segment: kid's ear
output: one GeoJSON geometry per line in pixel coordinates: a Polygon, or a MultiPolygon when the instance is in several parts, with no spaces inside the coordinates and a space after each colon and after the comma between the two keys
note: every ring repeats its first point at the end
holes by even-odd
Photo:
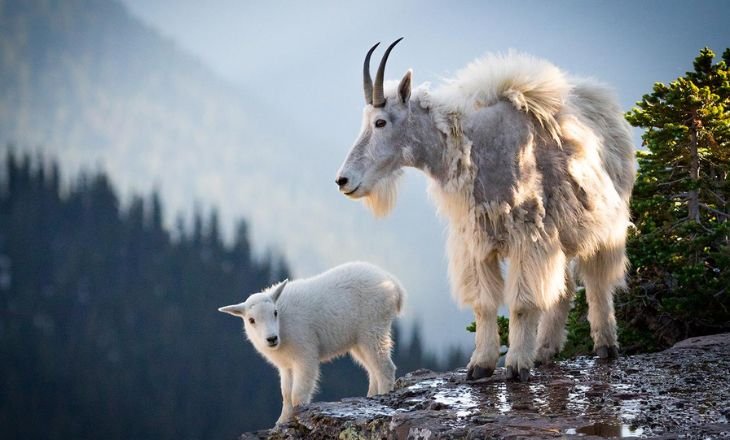
{"type": "Polygon", "coordinates": [[[286,279],[278,285],[272,293],[271,296],[274,302],[276,303],[282,293],[284,289],[284,288],[288,282],[288,279],[286,279]]]}
{"type": "Polygon", "coordinates": [[[245,306],[244,302],[239,304],[226,306],[218,309],[219,311],[243,318],[245,315],[245,306]]]}
{"type": "Polygon", "coordinates": [[[398,97],[401,103],[405,104],[409,101],[411,93],[411,87],[412,71],[413,70],[409,69],[402,78],[398,87],[398,97]]]}

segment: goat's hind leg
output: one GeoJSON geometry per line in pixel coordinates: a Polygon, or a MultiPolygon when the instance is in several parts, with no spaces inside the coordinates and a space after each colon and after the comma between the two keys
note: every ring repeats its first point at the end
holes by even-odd
{"type": "Polygon", "coordinates": [[[360,344],[358,349],[367,367],[370,376],[376,379],[375,384],[375,389],[372,388],[373,381],[371,387],[368,393],[369,397],[376,394],[384,394],[392,391],[395,380],[396,367],[391,358],[391,351],[392,343],[389,333],[389,327],[385,330],[377,333],[381,336],[372,337],[360,344]]]}
{"type": "Polygon", "coordinates": [[[605,359],[618,357],[618,347],[616,323],[613,300],[614,291],[623,284],[626,268],[625,247],[623,243],[618,243],[601,249],[592,256],[579,259],[578,269],[586,287],[586,298],[588,305],[588,319],[591,329],[591,335],[594,342],[594,349],[599,358],[605,359]]]}
{"type": "Polygon", "coordinates": [[[378,394],[385,394],[390,392],[394,389],[396,366],[392,361],[390,355],[379,351],[378,360],[378,373],[379,377],[378,384],[378,394]]]}
{"type": "Polygon", "coordinates": [[[367,393],[367,397],[371,397],[378,394],[378,379],[373,367],[369,364],[366,357],[363,353],[359,346],[355,346],[350,352],[353,359],[365,369],[368,375],[369,384],[367,393]]]}

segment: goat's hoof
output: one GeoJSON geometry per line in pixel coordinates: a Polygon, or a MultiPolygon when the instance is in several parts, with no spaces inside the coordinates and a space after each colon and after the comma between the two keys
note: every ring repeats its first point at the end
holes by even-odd
{"type": "Polygon", "coordinates": [[[548,347],[541,347],[538,351],[535,362],[535,366],[547,365],[551,365],[553,363],[554,359],[557,354],[557,350],[553,350],[548,347]]]}
{"type": "Polygon", "coordinates": [[[618,347],[611,345],[613,346],[601,346],[597,347],[595,351],[597,356],[601,359],[614,359],[619,357],[618,347]]]}
{"type": "Polygon", "coordinates": [[[552,365],[554,361],[552,357],[547,357],[549,358],[539,358],[535,360],[534,365],[535,367],[546,366],[552,365]]]}
{"type": "Polygon", "coordinates": [[[483,378],[489,377],[493,374],[494,370],[491,368],[484,368],[477,366],[479,365],[474,365],[468,369],[466,380],[471,381],[477,380],[483,378]]]}
{"type": "Polygon", "coordinates": [[[513,379],[518,380],[522,382],[526,382],[529,381],[530,373],[529,369],[525,368],[520,368],[518,371],[511,366],[506,366],[506,375],[507,379],[513,379]]]}

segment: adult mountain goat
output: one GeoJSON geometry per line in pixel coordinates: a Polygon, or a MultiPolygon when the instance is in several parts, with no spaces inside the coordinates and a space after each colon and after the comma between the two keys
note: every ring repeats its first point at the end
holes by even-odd
{"type": "Polygon", "coordinates": [[[507,377],[527,380],[534,361],[547,361],[561,349],[565,339],[565,323],[574,288],[569,262],[575,259],[577,272],[585,284],[594,349],[601,358],[617,356],[616,326],[613,307],[613,291],[623,283],[626,265],[625,244],[629,215],[629,199],[635,176],[634,157],[630,129],[609,89],[592,81],[569,78],[551,63],[522,54],[488,55],[472,63],[434,92],[425,85],[412,90],[410,69],[396,86],[384,91],[383,78],[388,55],[400,39],[389,46],[380,62],[374,85],[369,74],[369,60],[377,44],[367,53],[364,64],[365,105],[361,132],[335,179],[342,193],[352,198],[362,198],[376,216],[388,213],[395,201],[396,181],[402,167],[416,167],[430,176],[430,192],[441,214],[449,220],[447,247],[452,293],[460,304],[472,306],[476,321],[476,347],[467,368],[469,380],[492,375],[499,356],[499,340],[496,320],[498,306],[506,302],[510,308],[509,349],[506,359],[507,377]],[[499,267],[502,260],[509,262],[505,280],[499,267]]]}

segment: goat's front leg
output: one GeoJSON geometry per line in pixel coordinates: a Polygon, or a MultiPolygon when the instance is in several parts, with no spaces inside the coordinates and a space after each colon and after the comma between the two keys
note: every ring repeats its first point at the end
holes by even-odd
{"type": "Polygon", "coordinates": [[[482,307],[474,309],[475,320],[476,324],[475,345],[475,349],[469,361],[467,375],[467,380],[476,380],[482,378],[491,376],[495,370],[499,355],[499,339],[497,321],[497,308],[492,308],[482,307]]]}
{"type": "Polygon", "coordinates": [[[529,378],[529,372],[534,364],[535,354],[535,345],[536,333],[540,315],[540,310],[535,306],[527,303],[511,302],[510,307],[509,338],[509,348],[506,356],[505,363],[507,370],[506,374],[508,378],[518,378],[522,381],[527,381],[529,378]]]}
{"type": "Polygon", "coordinates": [[[291,398],[292,406],[296,407],[310,403],[319,378],[319,360],[315,357],[308,359],[299,359],[293,370],[293,380],[291,398]]]}
{"type": "Polygon", "coordinates": [[[540,246],[529,244],[510,255],[510,266],[506,286],[506,295],[510,311],[509,336],[509,348],[505,361],[508,378],[518,378],[522,381],[527,381],[536,356],[536,342],[538,325],[542,311],[557,303],[565,287],[565,270],[566,258],[558,244],[552,244],[548,242],[540,246]]]}
{"type": "Polygon", "coordinates": [[[281,385],[282,401],[282,411],[280,416],[276,423],[277,425],[280,424],[285,423],[291,419],[292,411],[292,370],[288,368],[280,368],[279,371],[281,385]]]}
{"type": "Polygon", "coordinates": [[[497,309],[502,300],[503,288],[503,282],[498,260],[494,254],[480,265],[475,267],[476,281],[474,288],[478,289],[472,304],[475,316],[476,327],[475,342],[475,348],[468,365],[467,380],[474,380],[491,376],[495,370],[499,357],[499,338],[497,322],[497,309]]]}
{"type": "Polygon", "coordinates": [[[538,344],[536,364],[547,364],[551,362],[554,356],[558,354],[563,348],[567,337],[566,326],[567,318],[570,311],[576,288],[571,268],[566,267],[565,275],[566,285],[564,290],[559,300],[542,313],[538,329],[538,344]]]}

